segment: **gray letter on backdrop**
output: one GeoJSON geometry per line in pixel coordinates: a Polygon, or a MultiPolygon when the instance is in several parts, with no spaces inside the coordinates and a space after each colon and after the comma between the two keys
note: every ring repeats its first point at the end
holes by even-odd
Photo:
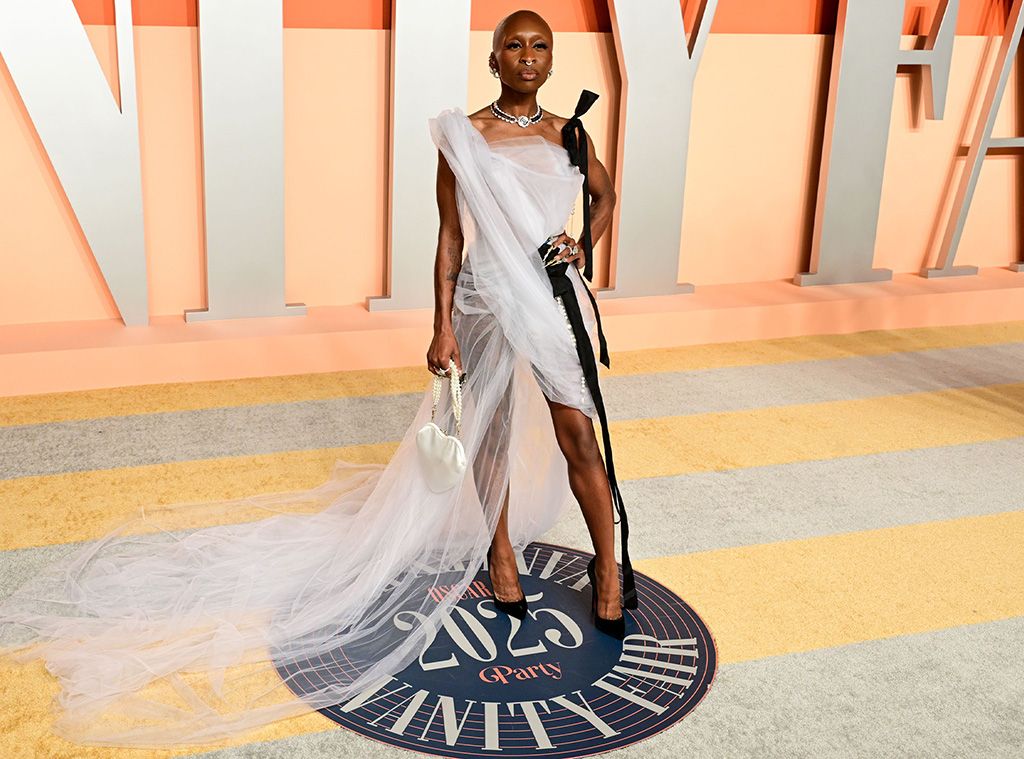
{"type": "Polygon", "coordinates": [[[187,321],[280,316],[305,314],[305,305],[285,306],[283,91],[283,21],[281,0],[199,0],[197,8],[200,65],[208,309],[186,311],[187,321]]]}
{"type": "Polygon", "coordinates": [[[693,292],[693,285],[677,283],[693,85],[719,0],[703,0],[696,25],[687,42],[679,0],[609,0],[622,84],[619,109],[618,195],[610,277],[613,288],[599,291],[605,297],[645,296],[693,292]],[[629,253],[620,260],[618,250],[626,249],[629,253]]]}
{"type": "MultiPolygon", "coordinates": [[[[146,324],[148,315],[143,216],[131,0],[114,0],[120,110],[71,0],[1,0],[0,5],[0,51],[104,279],[126,325],[146,324]]],[[[31,251],[15,251],[19,255],[30,255],[31,251]]]]}
{"type": "MultiPolygon", "coordinates": [[[[390,282],[389,295],[366,298],[369,311],[427,308],[433,305],[433,273],[438,222],[435,194],[437,151],[430,137],[427,122],[441,111],[457,106],[465,108],[468,95],[470,0],[395,0],[391,38],[391,122],[389,232],[386,283],[390,282]],[[434,56],[426,66],[417,45],[423,40],[444,40],[444,55],[434,56]]],[[[486,60],[480,59],[474,65],[487,66],[486,60]]]]}
{"type": "MultiPolygon", "coordinates": [[[[970,146],[965,166],[940,248],[936,268],[922,268],[921,275],[929,278],[942,276],[978,274],[977,266],[953,266],[954,260],[983,163],[988,152],[994,148],[1006,147],[1019,148],[1024,147],[1024,137],[1004,138],[991,138],[992,131],[1014,59],[1017,54],[1024,26],[1024,16],[1022,12],[1022,0],[1016,0],[1012,5],[996,60],[994,69],[970,146]]],[[[1024,267],[1021,263],[1013,263],[1010,268],[1014,271],[1022,271],[1024,267]]]]}
{"type": "Polygon", "coordinates": [[[944,110],[957,12],[959,0],[942,0],[923,50],[900,50],[900,37],[905,3],[894,0],[840,0],[832,64],[828,107],[809,273],[797,274],[794,281],[798,286],[890,280],[892,271],[872,268],[897,65],[918,65],[924,67],[926,117],[941,120],[944,110]]]}

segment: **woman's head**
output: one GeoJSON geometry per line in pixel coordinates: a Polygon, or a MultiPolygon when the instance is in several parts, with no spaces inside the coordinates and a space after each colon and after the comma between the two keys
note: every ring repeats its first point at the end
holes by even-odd
{"type": "Polygon", "coordinates": [[[489,62],[492,73],[499,77],[503,85],[522,93],[535,92],[547,79],[552,68],[553,35],[549,26],[538,13],[527,10],[519,10],[501,20],[494,31],[489,62]]]}

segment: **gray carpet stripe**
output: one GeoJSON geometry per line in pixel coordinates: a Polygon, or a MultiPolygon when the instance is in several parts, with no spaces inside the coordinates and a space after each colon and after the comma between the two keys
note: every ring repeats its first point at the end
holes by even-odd
{"type": "MultiPolygon", "coordinates": [[[[625,481],[621,485],[630,518],[632,558],[643,559],[998,513],[1020,508],[1024,482],[1024,438],[872,455],[625,481]]],[[[87,543],[69,543],[0,551],[0,601],[35,573],[87,543]]],[[[563,519],[541,539],[547,542],[579,548],[591,545],[580,510],[571,508],[563,519]]]]}
{"type": "MultiPolygon", "coordinates": [[[[424,396],[419,393],[220,408],[29,425],[0,428],[0,479],[4,479],[244,455],[347,446],[400,440],[424,396]]],[[[1024,381],[1024,342],[996,345],[767,365],[602,378],[610,419],[617,421],[834,401],[1024,381]]]]}
{"type": "Polygon", "coordinates": [[[783,759],[858,759],[872,757],[947,759],[1009,759],[1022,756],[1024,741],[1024,662],[1018,654],[1024,630],[1024,617],[787,655],[723,666],[704,703],[678,725],[656,737],[613,754],[624,759],[677,759],[681,757],[783,759]]]}
{"type": "MultiPolygon", "coordinates": [[[[629,516],[631,556],[634,560],[816,537],[1014,511],[1024,506],[1024,437],[1020,438],[738,469],[623,481],[620,485],[629,516]]],[[[586,546],[590,543],[581,514],[574,509],[541,539],[547,542],[571,546],[586,546]]]]}
{"type": "Polygon", "coordinates": [[[422,399],[421,394],[404,394],[387,396],[360,397],[209,409],[17,426],[0,429],[0,479],[46,475],[235,456],[369,444],[401,440],[422,399]]]}
{"type": "Polygon", "coordinates": [[[688,415],[847,400],[1019,382],[1024,381],[1024,342],[991,346],[977,346],[927,351],[715,369],[602,378],[602,391],[606,385],[610,419],[616,420],[688,415]]]}

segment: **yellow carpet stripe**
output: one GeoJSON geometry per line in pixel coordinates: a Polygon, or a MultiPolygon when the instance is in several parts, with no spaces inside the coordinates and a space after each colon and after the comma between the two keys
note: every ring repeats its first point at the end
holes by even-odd
{"type": "Polygon", "coordinates": [[[0,427],[5,426],[210,408],[374,395],[385,395],[427,390],[431,377],[424,367],[404,367],[385,370],[364,370],[203,382],[146,385],[98,390],[0,398],[0,427]]]}
{"type": "Polygon", "coordinates": [[[611,354],[611,368],[601,372],[610,376],[736,367],[862,356],[882,355],[938,349],[1003,344],[1024,341],[1024,321],[974,325],[913,328],[898,330],[879,330],[837,335],[818,335],[653,349],[611,354]]]}
{"type": "Polygon", "coordinates": [[[616,458],[616,473],[627,479],[762,466],[1013,438],[1024,435],[1024,383],[990,386],[688,416],[653,418],[612,423],[611,430],[616,458]]]}
{"type": "Polygon", "coordinates": [[[336,728],[335,724],[321,714],[314,712],[267,725],[247,735],[217,745],[183,746],[170,750],[136,749],[89,746],[70,743],[48,731],[53,719],[50,703],[60,693],[56,681],[38,660],[25,665],[16,666],[0,661],[0,755],[7,759],[161,759],[205,752],[221,747],[245,745],[281,739],[336,728]]]}
{"type": "Polygon", "coordinates": [[[1003,619],[1024,616],[1024,511],[1013,512],[753,546],[747,546],[636,562],[636,569],[660,581],[692,604],[714,634],[722,664],[1003,619]]]}
{"type": "MultiPolygon", "coordinates": [[[[192,383],[150,385],[79,392],[0,398],[0,426],[257,404],[426,391],[430,379],[424,366],[192,383]]],[[[1024,341],[1024,321],[991,324],[864,332],[856,334],[812,336],[644,350],[612,353],[610,370],[602,370],[602,377],[756,365],[1008,343],[1024,341]]]]}
{"type": "Polygon", "coordinates": [[[190,503],[236,499],[255,494],[309,489],[325,482],[335,462],[339,458],[356,463],[388,463],[399,443],[390,443],[194,461],[15,479],[0,482],[0,503],[5,504],[0,519],[0,550],[83,541],[98,538],[137,513],[141,507],[159,504],[190,503]]]}
{"type": "MultiPolygon", "coordinates": [[[[823,403],[619,422],[612,424],[617,474],[623,480],[787,463],[1014,438],[1024,434],[1024,383],[823,403]]],[[[0,517],[0,550],[92,539],[101,535],[112,520],[119,522],[143,505],[239,498],[256,493],[312,488],[324,481],[335,460],[386,463],[398,445],[394,443],[204,460],[0,481],[0,502],[6,505],[0,517]]]]}
{"type": "MultiPolygon", "coordinates": [[[[1009,618],[1024,615],[1024,552],[1019,551],[1024,529],[1024,512],[1008,513],[728,549],[637,562],[637,569],[676,591],[702,615],[715,637],[722,664],[1009,618]]],[[[40,663],[24,668],[0,667],[0,753],[5,756],[29,755],[44,759],[125,757],[131,759],[168,756],[163,752],[73,746],[44,732],[50,719],[48,706],[57,686],[40,663]],[[31,745],[33,754],[17,753],[31,745]]],[[[330,722],[316,713],[269,726],[232,746],[333,728],[330,722]]]]}

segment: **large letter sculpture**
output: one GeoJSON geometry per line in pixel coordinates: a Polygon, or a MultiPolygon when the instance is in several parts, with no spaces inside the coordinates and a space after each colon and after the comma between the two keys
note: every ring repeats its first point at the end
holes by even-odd
{"type": "Polygon", "coordinates": [[[114,0],[120,109],[114,97],[71,0],[0,0],[0,51],[114,301],[126,325],[145,324],[148,320],[147,289],[131,0],[114,0]]]}
{"type": "MultiPolygon", "coordinates": [[[[930,277],[978,274],[977,266],[953,266],[955,257],[985,157],[993,148],[1024,148],[1024,137],[996,138],[991,137],[995,121],[1011,69],[1020,44],[1024,22],[1022,14],[1022,0],[1014,0],[996,59],[994,69],[967,156],[966,163],[939,251],[937,267],[922,269],[921,276],[930,277]]],[[[1024,267],[1021,263],[1012,263],[1010,269],[1020,272],[1024,267]]]]}
{"type": "Polygon", "coordinates": [[[389,295],[367,297],[367,309],[373,311],[432,307],[433,303],[433,273],[438,223],[437,207],[434,201],[437,152],[430,138],[426,121],[445,109],[465,106],[468,96],[470,0],[395,0],[391,44],[391,90],[390,161],[391,173],[388,230],[388,261],[385,281],[390,283],[389,295]],[[423,40],[444,40],[444,55],[431,57],[429,65],[424,65],[421,46],[423,40]]]}
{"type": "Polygon", "coordinates": [[[841,0],[833,56],[828,106],[809,273],[797,274],[794,281],[798,286],[891,280],[892,271],[872,268],[895,81],[899,64],[924,66],[926,116],[931,120],[943,117],[959,0],[942,0],[923,50],[902,50],[899,44],[905,4],[896,0],[841,0]]]}
{"type": "Polygon", "coordinates": [[[285,306],[283,91],[283,21],[281,0],[199,0],[198,11],[208,309],[185,312],[187,321],[305,314],[305,306],[285,306]]]}
{"type": "Polygon", "coordinates": [[[622,84],[619,109],[617,205],[610,280],[613,289],[601,290],[602,295],[616,297],[658,295],[693,292],[693,285],[678,283],[681,232],[693,85],[717,6],[717,0],[704,0],[687,43],[679,0],[609,0],[622,84]],[[620,247],[628,249],[628,261],[621,261],[618,254],[620,247]]]}

